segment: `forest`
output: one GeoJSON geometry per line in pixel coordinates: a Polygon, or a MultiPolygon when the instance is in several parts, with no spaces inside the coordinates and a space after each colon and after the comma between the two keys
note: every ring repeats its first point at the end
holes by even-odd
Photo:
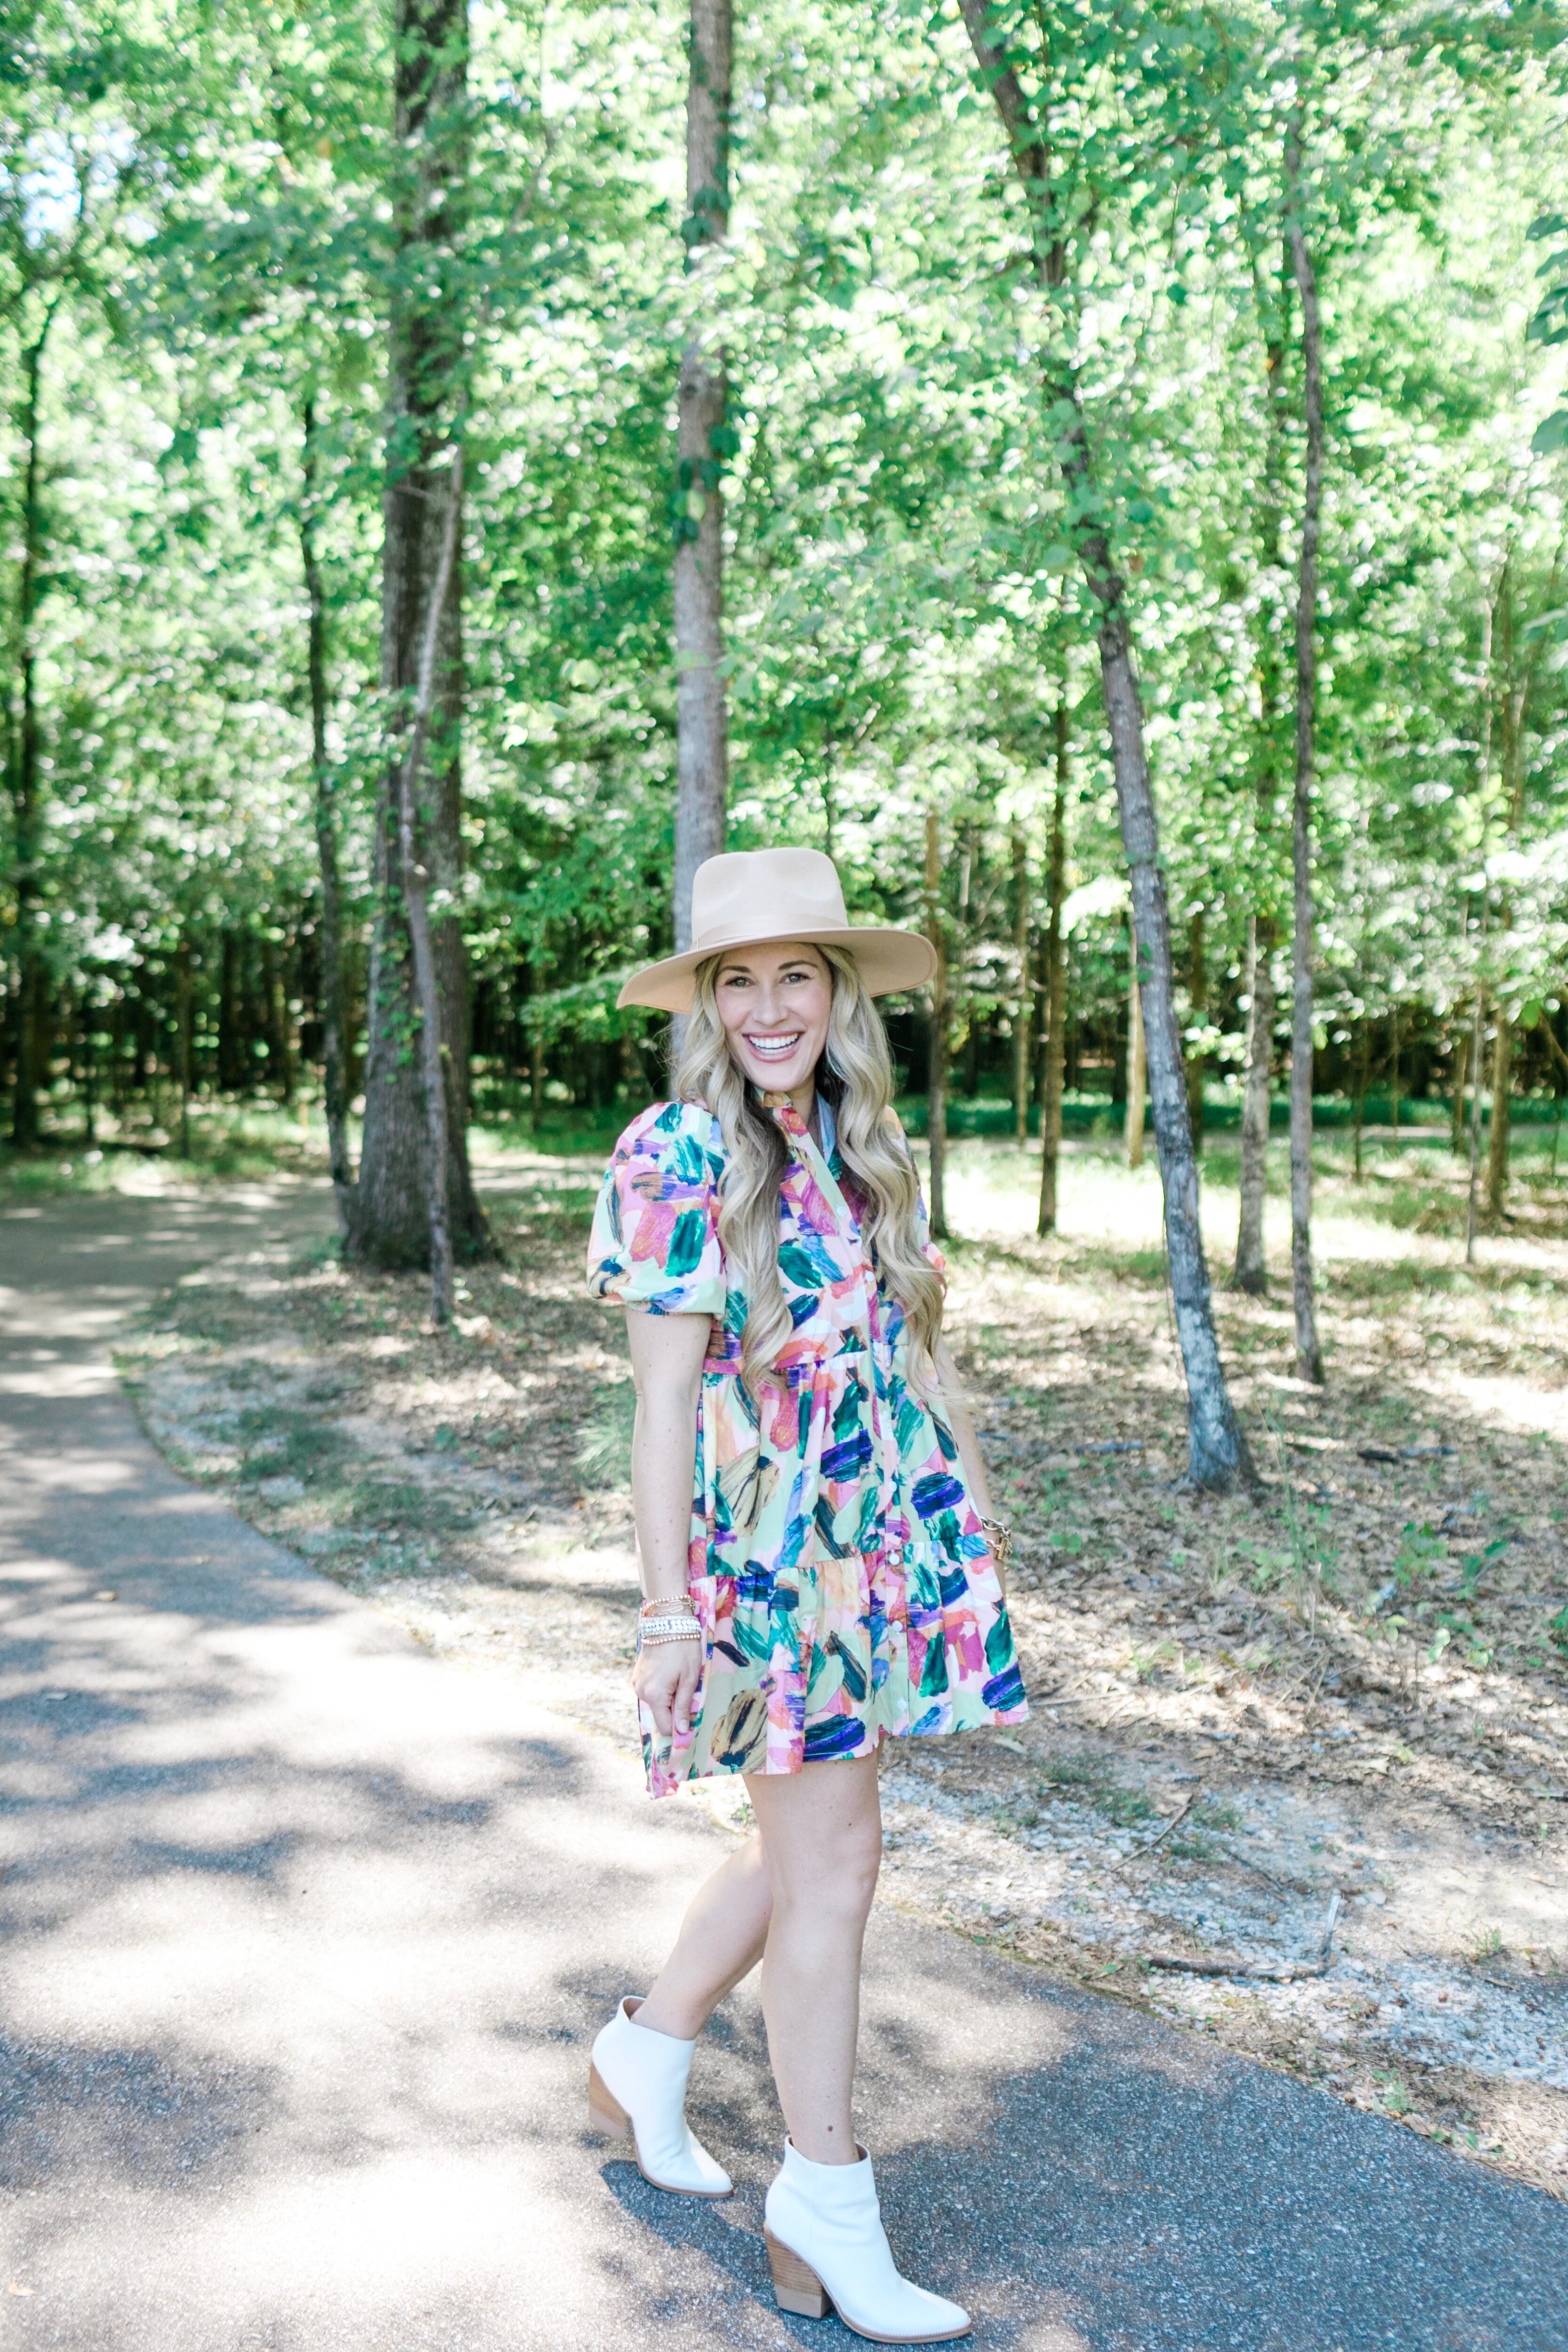
{"type": "Polygon", "coordinates": [[[1062,1136],[1153,1133],[1199,1485],[1246,1474],[1217,1361],[1196,1201],[1205,1137],[1239,1140],[1236,1284],[1261,1291],[1268,1133],[1289,1126],[1296,1366],[1319,1379],[1310,1213],[1314,1136],[1436,1127],[1468,1173],[1468,1240],[1507,1217],[1568,1088],[1568,229],[1563,169],[1568,20],[1558,5],[1373,7],[1357,0],[1072,0],[518,4],[43,5],[6,12],[0,198],[6,627],[4,1044],[12,1155],[203,1151],[246,1103],[321,1108],[348,1257],[431,1267],[439,1320],[458,1267],[491,1246],[466,1148],[475,1119],[544,1138],[658,1092],[668,1042],[655,1016],[614,1010],[626,971],[682,939],[692,868],[714,848],[804,841],[837,857],[855,915],[921,923],[942,950],[934,989],[889,1011],[909,1127],[926,1135],[938,1230],[947,1133],[1038,1138],[1038,1232],[1053,1230],[1062,1136]]]}

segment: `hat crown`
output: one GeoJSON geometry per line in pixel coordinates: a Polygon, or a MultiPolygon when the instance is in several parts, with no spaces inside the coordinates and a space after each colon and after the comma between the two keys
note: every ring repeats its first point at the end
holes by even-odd
{"type": "Polygon", "coordinates": [[[785,847],[756,851],[724,853],[704,861],[692,879],[691,950],[708,953],[762,938],[787,940],[795,934],[849,928],[841,885],[834,862],[821,852],[805,848],[785,847]]]}

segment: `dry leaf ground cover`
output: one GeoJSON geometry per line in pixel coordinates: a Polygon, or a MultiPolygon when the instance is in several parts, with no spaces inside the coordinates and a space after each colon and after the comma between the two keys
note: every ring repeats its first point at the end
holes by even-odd
{"type": "MultiPolygon", "coordinates": [[[[1021,1732],[894,1748],[886,1759],[887,1899],[1185,2022],[1562,2195],[1568,2189],[1568,1197],[1542,1160],[1521,1159],[1513,1218],[1463,1266],[1463,1177],[1439,1143],[1386,1138],[1360,1186],[1325,1149],[1318,1212],[1327,1388],[1296,1383],[1283,1263],[1269,1301],[1217,1294],[1226,1358],[1265,1481],[1261,1498],[1213,1502],[1184,1495],[1181,1376],[1162,1279],[1158,1180],[1089,1145],[1069,1153],[1060,1238],[1032,1238],[1032,1161],[1007,1143],[958,1146],[950,1183],[952,1326],[1003,1502],[1020,1532],[1014,1603],[1035,1711],[1021,1732]]],[[[328,1251],[302,1262],[279,1244],[208,1268],[173,1293],[127,1363],[153,1434],[189,1475],[221,1486],[252,1519],[449,1656],[512,1672],[531,1695],[630,1746],[626,1684],[636,1582],[624,1469],[631,1396],[621,1324],[583,1297],[580,1265],[597,1159],[510,1150],[481,1169],[504,1259],[469,1273],[458,1332],[430,1336],[421,1280],[345,1272],[328,1251]]],[[[1235,1228],[1234,1160],[1211,1149],[1205,1193],[1213,1265],[1225,1267],[1235,1228]]],[[[744,1792],[713,1782],[678,1799],[742,1826],[744,1792]]]]}

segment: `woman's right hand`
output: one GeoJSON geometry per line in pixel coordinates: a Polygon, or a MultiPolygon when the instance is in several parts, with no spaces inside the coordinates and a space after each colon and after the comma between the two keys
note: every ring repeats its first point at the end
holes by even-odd
{"type": "Polygon", "coordinates": [[[693,1706],[705,1649],[700,1638],[655,1643],[639,1651],[632,1672],[633,1687],[640,1706],[647,1707],[661,1736],[684,1741],[690,1733],[693,1706]]]}

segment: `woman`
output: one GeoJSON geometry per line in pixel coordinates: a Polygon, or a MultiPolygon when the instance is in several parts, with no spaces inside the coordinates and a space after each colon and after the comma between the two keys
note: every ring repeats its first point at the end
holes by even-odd
{"type": "Polygon", "coordinates": [[[882,2231],[870,2162],[850,2121],[862,1937],[880,1864],[877,1754],[883,1741],[1021,1720],[1026,1712],[999,1573],[1007,1549],[941,1328],[944,1274],[929,1241],[909,1147],[891,1110],[892,1066],[874,995],[921,984],[935,961],[918,934],[849,928],[835,866],[818,852],[784,849],[716,856],[694,877],[691,950],[637,973],[620,999],[687,1015],[673,1101],[649,1108],[624,1134],[604,1183],[588,1256],[590,1289],[625,1306],[637,1401],[631,1476],[646,1598],[634,1677],[652,1794],[711,1773],[742,1773],[757,1831],[699,1890],[668,1962],[644,2000],[626,2000],[594,2045],[590,2119],[599,2131],[634,2137],[640,2168],[656,2186],[700,2196],[727,2196],[730,2179],[688,2131],[682,2109],[694,2042],[718,2003],[760,1960],[770,2054],[789,2136],[766,2202],[767,2242],[779,2305],[889,2342],[942,2341],[969,2331],[964,2311],[900,2276],[882,2231]]]}

